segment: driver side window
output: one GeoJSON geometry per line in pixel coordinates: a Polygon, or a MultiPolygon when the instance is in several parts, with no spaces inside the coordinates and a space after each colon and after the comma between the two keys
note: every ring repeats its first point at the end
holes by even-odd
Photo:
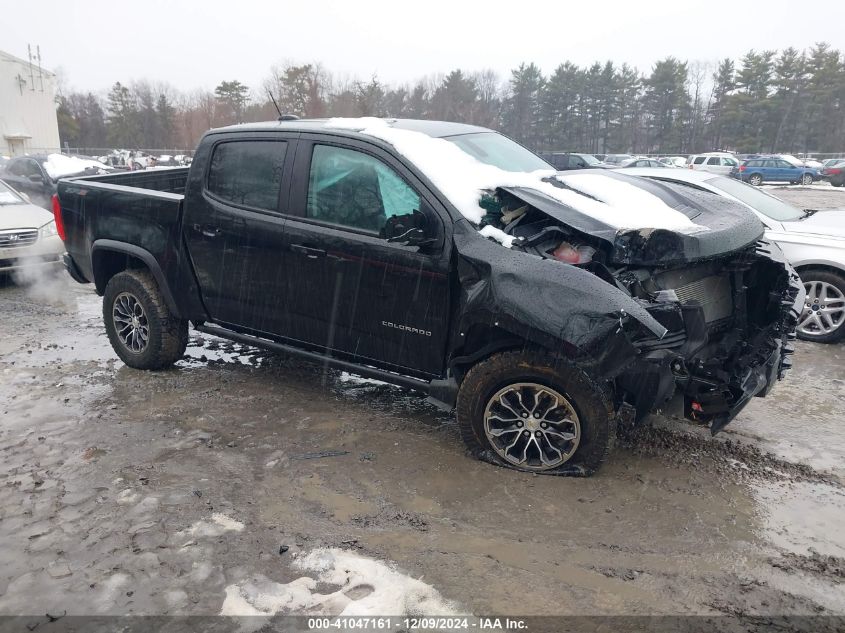
{"type": "Polygon", "coordinates": [[[310,170],[306,212],[307,217],[337,225],[378,233],[390,217],[409,214],[420,209],[420,197],[394,170],[370,155],[354,150],[324,145],[316,145],[313,151],[310,170]]]}

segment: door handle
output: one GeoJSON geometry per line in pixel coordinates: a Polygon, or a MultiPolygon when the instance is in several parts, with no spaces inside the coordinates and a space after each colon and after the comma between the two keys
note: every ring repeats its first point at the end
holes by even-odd
{"type": "Polygon", "coordinates": [[[221,234],[221,230],[217,227],[209,225],[204,225],[194,224],[193,229],[198,232],[207,237],[212,238],[217,237],[221,234]]]}
{"type": "Polygon", "coordinates": [[[300,244],[290,244],[291,251],[300,254],[304,255],[310,259],[315,259],[326,256],[326,251],[324,250],[310,247],[300,244]]]}

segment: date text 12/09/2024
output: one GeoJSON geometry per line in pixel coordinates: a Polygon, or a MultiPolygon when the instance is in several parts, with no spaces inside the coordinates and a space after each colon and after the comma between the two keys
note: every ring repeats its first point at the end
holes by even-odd
{"type": "Polygon", "coordinates": [[[527,630],[527,623],[521,619],[489,617],[373,617],[340,616],[328,618],[309,618],[307,625],[309,630],[393,630],[397,625],[408,631],[413,630],[419,631],[480,630],[500,631],[513,630],[527,630]]]}

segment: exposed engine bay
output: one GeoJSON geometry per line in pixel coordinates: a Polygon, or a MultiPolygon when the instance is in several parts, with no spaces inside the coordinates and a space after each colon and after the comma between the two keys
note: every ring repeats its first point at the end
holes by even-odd
{"type": "Polygon", "coordinates": [[[691,238],[660,230],[618,232],[609,227],[599,227],[565,221],[565,213],[524,191],[499,189],[481,203],[488,210],[484,223],[502,231],[513,250],[585,270],[628,295],[667,330],[661,337],[641,327],[628,338],[637,349],[635,361],[613,378],[618,410],[638,420],[654,409],[673,408],[689,419],[709,423],[712,433],[720,431],[755,396],[764,396],[791,365],[792,344],[803,289],[797,276],[776,247],[762,240],[762,228],[748,234],[742,246],[699,257],[708,248],[689,248],[691,238]]]}

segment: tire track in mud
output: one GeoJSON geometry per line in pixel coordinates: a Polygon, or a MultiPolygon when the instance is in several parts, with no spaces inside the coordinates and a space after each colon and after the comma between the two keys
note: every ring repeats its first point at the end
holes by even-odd
{"type": "Polygon", "coordinates": [[[620,430],[617,448],[628,451],[638,456],[657,458],[674,466],[693,467],[700,470],[729,476],[735,482],[755,481],[776,482],[785,480],[826,484],[839,489],[845,489],[845,485],[839,477],[833,474],[819,471],[807,464],[793,462],[783,459],[752,444],[731,439],[722,439],[680,428],[671,429],[648,425],[620,430]]]}

